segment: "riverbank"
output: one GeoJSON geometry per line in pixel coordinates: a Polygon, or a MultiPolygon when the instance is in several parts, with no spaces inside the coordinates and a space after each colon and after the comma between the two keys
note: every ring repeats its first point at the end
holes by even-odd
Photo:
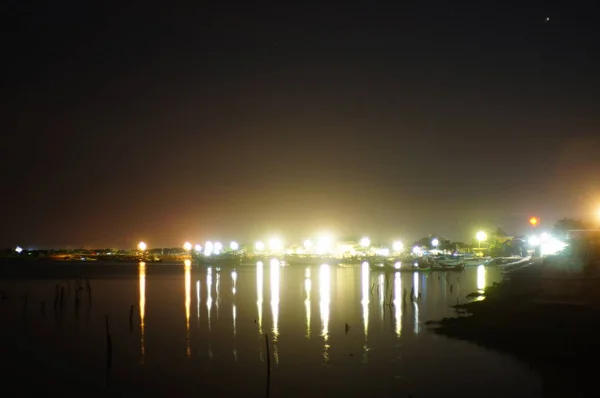
{"type": "Polygon", "coordinates": [[[559,268],[553,260],[546,263],[538,260],[528,267],[511,273],[505,281],[486,289],[484,300],[456,306],[457,316],[429,324],[435,333],[452,338],[470,341],[487,348],[507,353],[528,364],[540,372],[545,379],[547,396],[568,396],[580,390],[584,395],[588,390],[584,386],[595,379],[587,378],[594,367],[593,361],[600,352],[599,336],[600,324],[600,309],[598,302],[599,278],[574,272],[556,272],[559,268]]]}

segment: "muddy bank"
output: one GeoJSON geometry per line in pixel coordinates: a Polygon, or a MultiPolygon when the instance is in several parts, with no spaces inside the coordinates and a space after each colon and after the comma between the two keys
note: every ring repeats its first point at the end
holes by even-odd
{"type": "Polygon", "coordinates": [[[540,262],[515,272],[505,281],[485,290],[485,299],[456,307],[457,317],[444,319],[439,322],[430,323],[429,327],[436,333],[453,338],[465,340],[511,355],[528,364],[540,372],[544,379],[546,396],[568,396],[576,393],[587,394],[595,377],[591,372],[595,369],[594,362],[600,352],[600,313],[596,296],[600,286],[594,278],[585,279],[579,274],[558,274],[550,271],[547,265],[540,262]]]}

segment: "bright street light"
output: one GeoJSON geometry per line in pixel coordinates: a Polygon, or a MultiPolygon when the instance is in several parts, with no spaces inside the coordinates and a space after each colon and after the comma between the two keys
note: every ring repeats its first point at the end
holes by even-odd
{"type": "Polygon", "coordinates": [[[255,249],[260,252],[265,250],[265,244],[261,241],[257,241],[255,244],[255,249]]]}
{"type": "Polygon", "coordinates": [[[140,251],[144,252],[146,250],[147,246],[148,245],[144,242],[142,241],[138,243],[138,246],[137,246],[140,251]]]}
{"type": "Polygon", "coordinates": [[[439,240],[436,238],[434,238],[431,242],[432,245],[437,248],[437,247],[439,244],[439,240]]]}
{"type": "Polygon", "coordinates": [[[487,234],[483,231],[478,231],[476,235],[476,239],[478,240],[479,244],[479,248],[481,248],[481,242],[487,240],[487,234]]]}
{"type": "Polygon", "coordinates": [[[200,244],[196,244],[194,248],[196,252],[201,252],[202,250],[202,246],[200,244]]]}
{"type": "Polygon", "coordinates": [[[394,252],[399,252],[403,250],[403,245],[401,241],[397,241],[393,242],[392,248],[394,252]]]}
{"type": "Polygon", "coordinates": [[[184,250],[189,252],[192,248],[192,244],[189,242],[185,242],[183,246],[184,250]]]}
{"type": "Polygon", "coordinates": [[[283,245],[282,241],[278,238],[271,238],[269,242],[269,249],[273,252],[281,252],[283,249],[283,245]]]}
{"type": "Polygon", "coordinates": [[[220,254],[220,253],[223,249],[223,245],[219,242],[218,241],[214,243],[214,254],[220,254]]]}
{"type": "Polygon", "coordinates": [[[369,247],[371,243],[370,239],[367,237],[363,237],[360,241],[360,246],[361,246],[365,248],[369,247]]]}
{"type": "Polygon", "coordinates": [[[306,249],[310,249],[312,246],[312,241],[307,239],[308,240],[305,240],[303,244],[306,249]]]}
{"type": "Polygon", "coordinates": [[[233,241],[230,244],[230,249],[234,251],[238,250],[239,248],[239,244],[237,242],[233,241]]]}
{"type": "Polygon", "coordinates": [[[15,251],[19,254],[24,250],[19,246],[18,245],[15,249],[15,251]]]}
{"type": "Polygon", "coordinates": [[[332,249],[332,239],[328,236],[324,236],[320,237],[317,243],[317,253],[320,254],[324,254],[329,253],[332,249]]]}

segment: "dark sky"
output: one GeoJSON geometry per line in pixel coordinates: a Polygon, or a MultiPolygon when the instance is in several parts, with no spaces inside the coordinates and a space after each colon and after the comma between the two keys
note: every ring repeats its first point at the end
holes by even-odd
{"type": "Polygon", "coordinates": [[[178,245],[185,240],[223,239],[254,240],[276,233],[293,241],[325,229],[344,237],[365,234],[385,242],[395,238],[413,239],[434,232],[455,239],[470,239],[477,229],[502,225],[507,232],[522,233],[530,215],[538,215],[547,226],[561,216],[588,217],[600,204],[600,13],[594,2],[499,1],[392,1],[322,2],[279,2],[276,6],[220,1],[196,7],[170,1],[154,9],[149,2],[109,2],[111,6],[91,6],[85,2],[3,2],[4,111],[0,176],[3,180],[0,245],[36,247],[65,246],[132,246],[142,238],[151,246],[178,245]]]}

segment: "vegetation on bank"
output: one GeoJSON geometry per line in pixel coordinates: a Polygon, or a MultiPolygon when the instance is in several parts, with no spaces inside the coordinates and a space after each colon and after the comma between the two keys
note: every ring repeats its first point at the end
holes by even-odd
{"type": "MultiPolygon", "coordinates": [[[[446,318],[438,322],[430,322],[429,325],[435,333],[453,338],[470,341],[485,347],[510,354],[539,369],[562,367],[574,369],[599,352],[598,331],[600,327],[600,313],[595,306],[557,300],[543,300],[544,295],[543,272],[541,265],[535,265],[522,274],[517,274],[502,282],[485,289],[485,300],[455,306],[458,315],[453,318],[446,318]]],[[[579,295],[586,295],[583,289],[579,295]]]]}

